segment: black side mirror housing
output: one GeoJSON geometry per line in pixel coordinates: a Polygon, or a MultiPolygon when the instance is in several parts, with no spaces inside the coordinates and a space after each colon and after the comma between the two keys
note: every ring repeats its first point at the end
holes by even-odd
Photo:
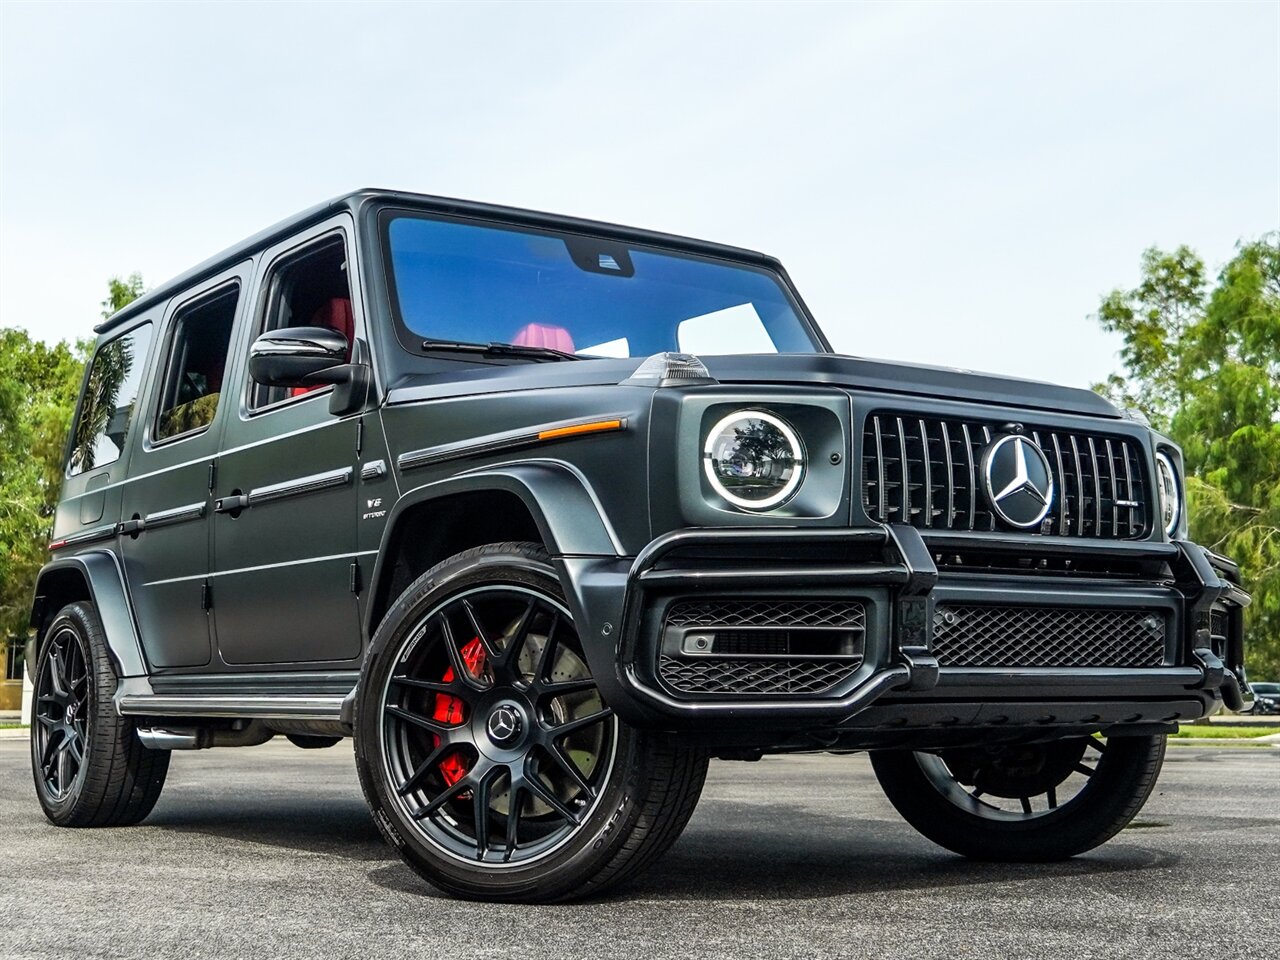
{"type": "Polygon", "coordinates": [[[367,400],[371,380],[365,343],[359,340],[350,345],[343,334],[325,327],[290,327],[264,333],[255,340],[250,351],[249,372],[254,381],[270,386],[291,387],[334,384],[329,410],[332,414],[342,416],[362,409],[367,400]],[[346,360],[351,347],[351,363],[346,360]]]}
{"type": "Polygon", "coordinates": [[[288,327],[264,333],[255,340],[250,350],[249,373],[254,380],[267,386],[299,387],[342,382],[349,375],[342,370],[346,367],[349,345],[345,336],[337,331],[322,327],[288,327]]]}

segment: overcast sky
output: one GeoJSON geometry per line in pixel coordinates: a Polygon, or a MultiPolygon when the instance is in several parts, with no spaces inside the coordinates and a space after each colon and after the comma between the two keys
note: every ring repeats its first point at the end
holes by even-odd
{"type": "Polygon", "coordinates": [[[1280,3],[1077,4],[468,4],[289,3],[39,4],[0,1],[0,324],[23,326],[46,339],[88,335],[110,276],[139,270],[150,287],[296,210],[359,186],[385,186],[598,218],[761,249],[781,257],[837,349],[849,353],[981,369],[1085,385],[1114,369],[1116,345],[1090,318],[1103,291],[1134,282],[1143,248],[1189,243],[1217,270],[1238,241],[1280,227],[1280,3]]]}

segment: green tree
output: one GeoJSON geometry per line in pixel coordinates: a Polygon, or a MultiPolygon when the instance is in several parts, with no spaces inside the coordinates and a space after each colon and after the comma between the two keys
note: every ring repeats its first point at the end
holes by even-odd
{"type": "Polygon", "coordinates": [[[1137,407],[1184,449],[1192,538],[1236,559],[1255,600],[1246,615],[1250,669],[1255,677],[1280,677],[1280,234],[1241,244],[1209,290],[1203,261],[1185,246],[1168,253],[1153,248],[1143,253],[1141,282],[1132,290],[1116,290],[1103,298],[1097,317],[1103,327],[1122,335],[1125,372],[1094,388],[1118,402],[1137,407]]]}
{"type": "MultiPolygon", "coordinates": [[[[46,549],[62,481],[64,451],[85,362],[92,348],[92,340],[47,345],[19,329],[0,328],[0,640],[24,637],[34,577],[47,557],[46,549]]],[[[142,277],[134,274],[127,278],[111,278],[101,312],[106,318],[142,293],[142,277]]]]}

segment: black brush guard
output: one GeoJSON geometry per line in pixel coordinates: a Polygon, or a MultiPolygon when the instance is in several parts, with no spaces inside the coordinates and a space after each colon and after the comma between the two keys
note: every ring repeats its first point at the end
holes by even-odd
{"type": "Polygon", "coordinates": [[[1166,724],[1210,713],[1220,702],[1237,711],[1247,704],[1248,690],[1243,667],[1243,609],[1249,602],[1234,564],[1190,542],[1083,542],[1079,539],[921,532],[912,526],[893,524],[858,530],[689,529],[659,537],[637,556],[628,573],[618,651],[621,688],[650,718],[673,729],[726,728],[744,721],[751,727],[829,728],[964,723],[968,710],[975,722],[989,722],[996,704],[999,722],[1018,725],[1096,718],[1099,724],[1166,724]],[[686,695],[665,686],[655,667],[665,608],[679,599],[706,597],[857,597],[868,602],[865,658],[847,681],[820,695],[686,695]],[[975,594],[990,602],[1160,606],[1170,616],[1170,646],[1163,665],[1139,668],[941,668],[933,652],[933,615],[937,601],[972,598],[975,594]],[[1026,569],[963,570],[934,560],[973,551],[1027,565],[1026,569]],[[1073,562],[1095,571],[1111,564],[1131,571],[1117,578],[1086,574],[1075,582],[1049,568],[1073,562]],[[1065,703],[1073,705],[1067,712],[1050,708],[1065,703]]]}

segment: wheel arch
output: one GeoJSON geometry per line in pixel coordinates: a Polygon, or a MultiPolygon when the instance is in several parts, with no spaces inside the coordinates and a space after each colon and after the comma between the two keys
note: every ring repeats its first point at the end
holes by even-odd
{"type": "Polygon", "coordinates": [[[122,572],[115,554],[105,551],[92,551],[52,561],[41,569],[36,582],[29,624],[36,632],[28,651],[28,662],[33,667],[48,625],[62,608],[75,601],[90,601],[94,603],[107,638],[110,654],[119,677],[142,676],[148,672],[122,572]]]}
{"type": "Polygon", "coordinates": [[[383,617],[403,588],[436,563],[468,548],[488,543],[524,540],[540,542],[552,556],[618,556],[623,549],[587,481],[572,467],[557,461],[528,461],[488,467],[417,487],[403,495],[390,512],[371,579],[371,596],[365,616],[366,633],[371,639],[383,617]]]}

